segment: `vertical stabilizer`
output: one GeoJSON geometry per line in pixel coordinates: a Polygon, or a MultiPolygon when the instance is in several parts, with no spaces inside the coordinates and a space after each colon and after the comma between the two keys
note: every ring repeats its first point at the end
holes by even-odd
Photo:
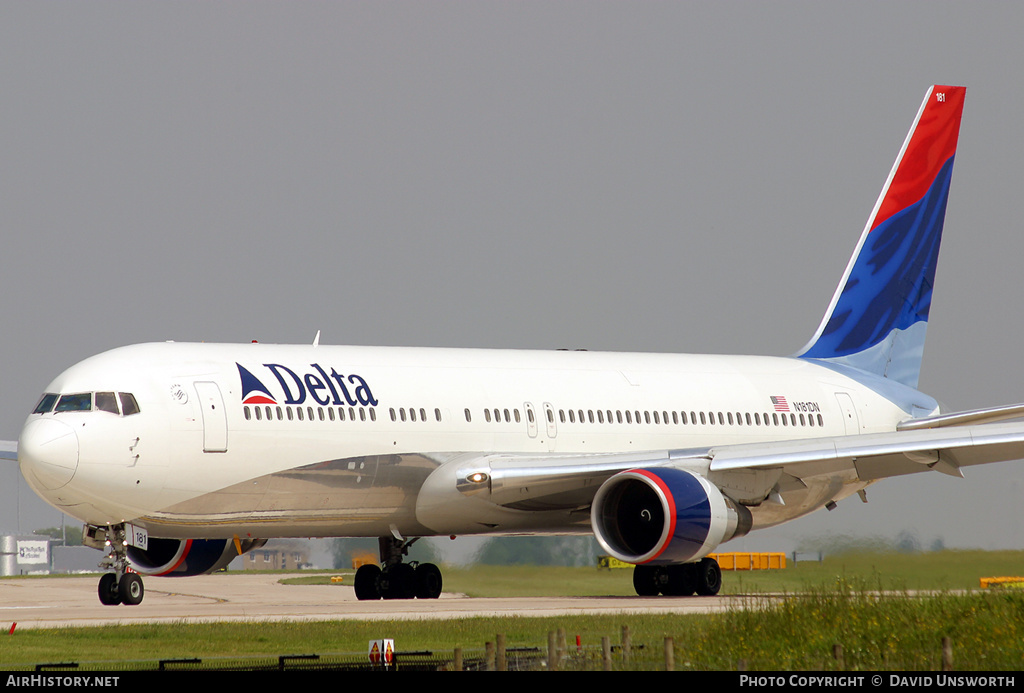
{"type": "Polygon", "coordinates": [[[877,201],[855,251],[818,330],[798,356],[845,364],[916,388],[918,380],[947,199],[965,95],[965,87],[931,86],[877,201]]]}

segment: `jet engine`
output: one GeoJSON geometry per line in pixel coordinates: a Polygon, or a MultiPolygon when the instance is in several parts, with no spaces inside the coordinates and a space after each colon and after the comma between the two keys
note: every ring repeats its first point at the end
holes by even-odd
{"type": "Polygon", "coordinates": [[[692,562],[705,556],[726,540],[745,535],[751,528],[752,518],[748,509],[735,503],[700,475],[679,469],[665,467],[632,470],[619,473],[606,481],[595,495],[591,510],[592,529],[602,547],[619,560],[636,564],[666,564],[692,562]]]}
{"type": "MultiPolygon", "coordinates": [[[[207,574],[226,567],[239,554],[233,539],[201,539],[185,540],[161,538],[149,538],[148,548],[144,550],[134,546],[128,546],[126,550],[132,566],[140,574],[177,577],[183,577],[207,574]]],[[[265,545],[266,539],[248,539],[240,541],[242,554],[265,545]]]]}

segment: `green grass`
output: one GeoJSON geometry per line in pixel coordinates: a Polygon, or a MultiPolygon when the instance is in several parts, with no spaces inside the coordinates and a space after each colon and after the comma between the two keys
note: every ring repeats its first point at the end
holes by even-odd
{"type": "MultiPolygon", "coordinates": [[[[851,554],[770,573],[726,573],[726,591],[751,594],[784,593],[795,595],[782,600],[763,599],[756,610],[735,610],[717,615],[579,616],[544,618],[471,618],[446,621],[407,621],[109,626],[18,631],[14,636],[0,635],[0,668],[27,667],[39,662],[76,661],[100,668],[113,667],[113,661],[195,657],[207,661],[227,657],[312,653],[365,653],[369,639],[394,637],[398,651],[425,650],[446,653],[457,647],[474,652],[503,632],[509,647],[546,648],[548,632],[564,629],[572,650],[577,634],[593,656],[603,635],[619,643],[623,626],[629,626],[634,646],[651,656],[615,664],[623,668],[660,668],[664,638],[674,638],[676,669],[734,669],[741,660],[752,670],[838,669],[841,665],[831,657],[833,644],[842,645],[845,669],[925,670],[938,668],[942,637],[952,638],[955,669],[1016,670],[1024,668],[1024,589],[965,594],[947,592],[919,599],[897,592],[882,597],[877,590],[976,590],[979,576],[1024,574],[1024,552],[942,552],[929,554],[851,554]]],[[[631,595],[630,571],[573,568],[481,567],[445,570],[446,588],[478,596],[631,595]]],[[[329,583],[330,573],[302,578],[329,583]]]]}

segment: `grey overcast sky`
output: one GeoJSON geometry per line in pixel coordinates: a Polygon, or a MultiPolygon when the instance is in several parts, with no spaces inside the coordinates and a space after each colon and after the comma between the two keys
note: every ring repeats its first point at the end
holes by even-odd
{"type": "MultiPolygon", "coordinates": [[[[1021,359],[1024,238],[1021,229],[1024,92],[1011,78],[1024,62],[1024,4],[1007,2],[28,2],[0,0],[0,229],[3,239],[0,438],[13,439],[46,384],[66,367],[92,354],[124,344],[157,340],[308,342],[321,329],[323,343],[784,354],[800,349],[817,325],[927,88],[933,82],[968,86],[921,386],[953,410],[1024,401],[1021,359]]],[[[1024,462],[968,470],[966,481],[931,473],[879,483],[867,496],[743,542],[767,548],[828,534],[893,536],[903,529],[950,546],[1024,548],[1024,462]]],[[[10,465],[1,471],[0,528],[11,528],[37,505],[10,465]]],[[[60,514],[44,509],[28,523],[57,524],[60,514]]]]}

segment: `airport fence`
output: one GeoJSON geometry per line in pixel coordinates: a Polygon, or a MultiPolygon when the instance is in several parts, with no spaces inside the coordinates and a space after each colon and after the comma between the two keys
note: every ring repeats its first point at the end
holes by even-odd
{"type": "MultiPolygon", "coordinates": [[[[273,656],[84,662],[54,662],[10,667],[0,664],[0,669],[55,674],[73,672],[80,675],[98,671],[129,674],[136,672],[292,672],[485,671],[778,671],[780,665],[765,654],[752,653],[750,657],[738,659],[724,658],[701,659],[693,657],[686,646],[669,636],[659,643],[632,645],[628,628],[624,626],[621,641],[613,645],[606,636],[599,646],[567,646],[563,631],[549,633],[547,647],[504,647],[501,635],[481,649],[456,649],[446,652],[422,651],[394,652],[390,662],[371,661],[367,654],[300,654],[273,656]]],[[[877,653],[862,652],[837,643],[822,651],[811,651],[786,661],[784,669],[791,671],[937,671],[1003,669],[998,662],[973,662],[970,653],[961,652],[961,666],[954,667],[953,640],[947,637],[924,652],[911,648],[879,657],[877,653]]],[[[1018,645],[1009,661],[1024,661],[1024,648],[1018,645]]]]}

